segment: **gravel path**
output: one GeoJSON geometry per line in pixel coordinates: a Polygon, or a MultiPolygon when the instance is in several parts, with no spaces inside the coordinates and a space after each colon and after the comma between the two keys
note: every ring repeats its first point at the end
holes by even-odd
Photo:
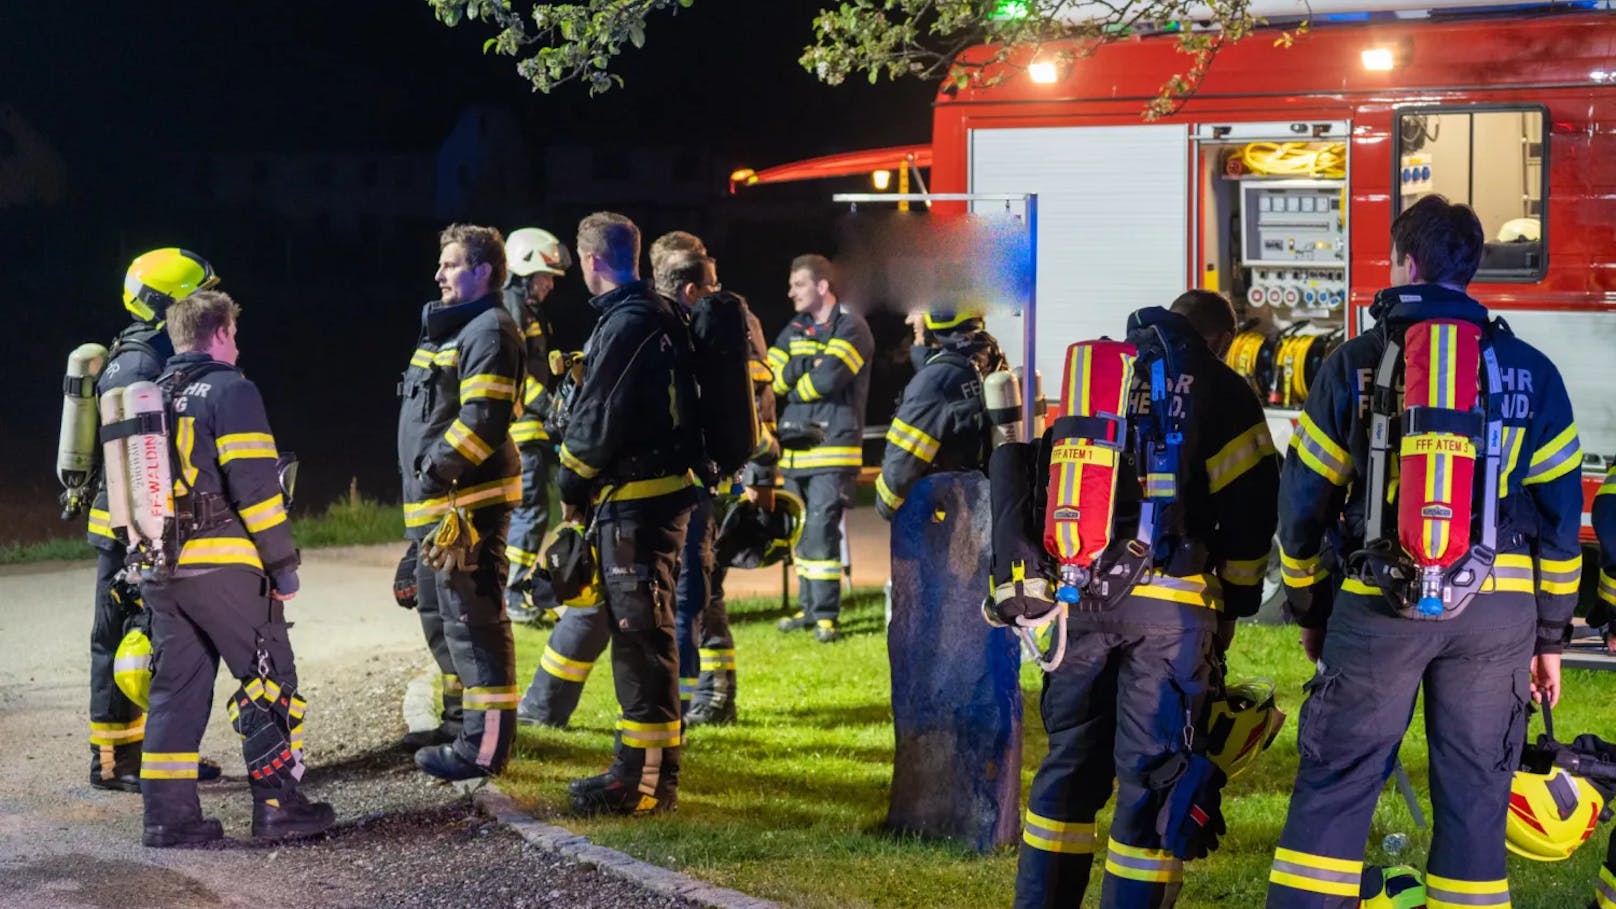
{"type": "MultiPolygon", "coordinates": [[[[203,810],[223,820],[229,840],[202,850],[153,850],[140,847],[140,797],[95,790],[88,785],[86,730],[88,603],[94,569],[86,564],[0,568],[0,804],[0,907],[94,907],[100,909],[297,906],[326,907],[694,907],[532,845],[479,812],[467,797],[418,773],[408,755],[388,747],[403,731],[398,701],[408,679],[420,671],[426,656],[415,618],[390,604],[391,575],[400,546],[322,550],[305,556],[303,592],[287,609],[300,672],[309,701],[309,793],[335,804],[340,826],[326,839],[298,845],[260,846],[249,839],[250,808],[237,739],[218,707],[202,750],[225,766],[226,780],[202,787],[203,810]]],[[[215,701],[220,705],[237,683],[220,680],[215,701]]]]}

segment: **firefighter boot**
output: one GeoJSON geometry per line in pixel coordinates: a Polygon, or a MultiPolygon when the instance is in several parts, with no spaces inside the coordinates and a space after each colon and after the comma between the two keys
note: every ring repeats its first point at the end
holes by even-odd
{"type": "Polygon", "coordinates": [[[672,790],[654,797],[645,795],[634,785],[621,780],[609,772],[594,776],[570,781],[568,788],[571,807],[575,814],[585,816],[612,814],[623,816],[639,816],[676,810],[677,794],[672,790]]]}
{"type": "Polygon", "coordinates": [[[822,619],[817,621],[814,631],[816,640],[820,643],[833,643],[842,639],[838,624],[835,620],[827,619],[822,619]]]}
{"type": "Polygon", "coordinates": [[[251,835],[256,839],[275,840],[315,836],[325,832],[336,823],[334,811],[330,803],[309,801],[294,788],[275,793],[273,797],[256,799],[254,803],[251,835]]]}
{"type": "Polygon", "coordinates": [[[90,773],[90,785],[96,789],[141,793],[140,770],[142,745],[138,743],[133,745],[113,746],[91,746],[92,758],[90,773]]]}
{"type": "Polygon", "coordinates": [[[442,723],[437,727],[429,729],[412,731],[404,735],[396,744],[398,750],[414,753],[424,748],[452,742],[458,737],[460,730],[458,723],[442,723]]]}
{"type": "Polygon", "coordinates": [[[200,817],[193,820],[174,824],[156,825],[146,825],[143,830],[142,842],[145,847],[160,848],[201,846],[224,837],[221,822],[213,818],[200,817]]]}
{"type": "Polygon", "coordinates": [[[540,611],[529,604],[523,590],[517,587],[508,587],[505,591],[506,612],[513,625],[518,624],[536,625],[541,617],[540,611]]]}
{"type": "Polygon", "coordinates": [[[715,698],[696,702],[689,709],[684,720],[685,726],[690,727],[705,725],[731,725],[737,720],[737,712],[735,702],[728,698],[715,698]]]}
{"type": "Polygon", "coordinates": [[[415,753],[415,764],[425,773],[438,779],[451,782],[485,777],[491,775],[488,770],[476,764],[467,761],[457,755],[450,743],[422,748],[415,753]]]}
{"type": "Polygon", "coordinates": [[[811,629],[815,627],[815,621],[811,618],[806,616],[804,612],[799,611],[793,616],[779,620],[776,625],[777,630],[784,633],[811,629]]]}

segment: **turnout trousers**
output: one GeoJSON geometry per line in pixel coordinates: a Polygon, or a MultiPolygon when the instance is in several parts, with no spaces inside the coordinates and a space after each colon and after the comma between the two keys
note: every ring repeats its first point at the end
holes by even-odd
{"type": "Polygon", "coordinates": [[[691,513],[684,540],[677,583],[675,628],[678,645],[679,675],[679,691],[682,704],[688,706],[695,694],[704,657],[700,654],[701,622],[710,601],[714,571],[713,541],[716,533],[713,495],[705,489],[696,489],[696,506],[691,513]]]}
{"type": "Polygon", "coordinates": [[[715,565],[710,581],[707,605],[701,612],[693,633],[697,643],[699,670],[692,703],[712,703],[720,706],[734,702],[736,695],[736,669],[735,646],[731,631],[723,587],[728,566],[715,565]]]}
{"type": "MultiPolygon", "coordinates": [[[[284,688],[296,688],[297,676],[282,603],[271,599],[267,579],[255,569],[231,567],[142,586],[144,601],[151,614],[155,659],[141,769],[145,825],[180,825],[203,817],[197,793],[198,749],[208,723],[219,662],[222,658],[232,676],[244,683],[257,678],[262,669],[284,688]]],[[[281,796],[292,783],[284,781],[263,786],[251,780],[255,800],[281,796]]],[[[301,752],[301,725],[294,727],[292,749],[301,752]]]]}
{"type": "Polygon", "coordinates": [[[1616,835],[1612,835],[1607,846],[1607,855],[1599,870],[1594,896],[1589,904],[1589,909],[1616,909],[1616,835]]]}
{"type": "MultiPolygon", "coordinates": [[[[1125,624],[1114,616],[1125,615],[1137,599],[1128,597],[1102,619],[1073,613],[1068,628],[1068,648],[1062,665],[1045,676],[1040,708],[1049,741],[1049,753],[1035,775],[1029,794],[1019,858],[1014,905],[1019,909],[1073,909],[1082,904],[1096,851],[1095,817],[1111,796],[1114,779],[1117,799],[1106,852],[1100,905],[1109,909],[1155,909],[1174,905],[1181,887],[1183,863],[1162,850],[1155,823],[1167,793],[1149,789],[1146,774],[1169,755],[1185,750],[1187,728],[1201,712],[1211,683],[1215,615],[1204,607],[1184,606],[1185,621],[1177,624],[1125,624]]],[[[1161,603],[1151,603],[1151,613],[1160,613],[1161,603]]]]}
{"type": "Polygon", "coordinates": [[[120,602],[112,593],[113,579],[124,566],[124,547],[109,541],[104,549],[97,545],[97,572],[90,644],[90,699],[89,714],[92,777],[105,780],[138,772],[146,719],[144,712],[126,697],[115,683],[115,652],[139,610],[134,604],[120,602]]]}
{"type": "Polygon", "coordinates": [[[566,726],[577,706],[590,671],[611,641],[611,626],[603,603],[592,607],[564,607],[559,620],[551,631],[537,668],[518,708],[523,718],[559,728],[566,726]]]}
{"type": "Polygon", "coordinates": [[[609,772],[620,781],[637,787],[643,795],[664,799],[676,794],[683,734],[678,683],[678,650],[675,638],[675,590],[680,555],[695,499],[693,490],[687,489],[664,496],[600,504],[596,522],[606,611],[610,627],[613,676],[620,712],[615,739],[615,755],[609,772]]]}
{"type": "Polygon", "coordinates": [[[443,677],[443,726],[458,733],[452,746],[459,757],[495,773],[503,770],[514,734],[517,701],[513,637],[502,594],[507,565],[504,555],[507,513],[475,512],[476,527],[482,536],[474,569],[464,572],[434,572],[422,558],[417,565],[418,609],[426,640],[443,677]]]}
{"type": "Polygon", "coordinates": [[[805,512],[802,532],[794,552],[794,561],[799,581],[799,607],[804,616],[820,624],[834,623],[839,619],[843,573],[842,550],[842,519],[852,502],[856,475],[855,471],[837,471],[806,475],[787,473],[785,483],[787,490],[804,501],[805,512]]]}
{"type": "Polygon", "coordinates": [[[1375,806],[1413,712],[1416,694],[1423,685],[1433,813],[1433,835],[1426,876],[1428,905],[1434,909],[1509,905],[1505,860],[1505,824],[1512,773],[1518,765],[1530,700],[1529,666],[1533,648],[1536,610],[1531,593],[1481,593],[1462,614],[1441,623],[1398,618],[1378,595],[1339,593],[1324,641],[1322,659],[1298,718],[1300,763],[1287,818],[1271,870],[1267,904],[1270,909],[1349,909],[1358,905],[1362,860],[1375,806]]]}
{"type": "MultiPolygon", "coordinates": [[[[521,477],[521,500],[511,513],[505,556],[508,563],[507,587],[515,586],[538,562],[550,519],[550,486],[556,458],[548,443],[520,445],[521,477]]],[[[553,592],[546,583],[536,579],[532,593],[534,609],[554,609],[556,604],[553,592]]]]}

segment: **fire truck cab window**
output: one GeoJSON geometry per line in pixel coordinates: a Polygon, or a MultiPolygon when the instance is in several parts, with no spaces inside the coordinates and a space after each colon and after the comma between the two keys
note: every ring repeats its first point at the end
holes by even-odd
{"type": "Polygon", "coordinates": [[[1536,282],[1546,273],[1546,140],[1544,111],[1541,107],[1465,109],[1444,108],[1404,110],[1397,118],[1398,163],[1394,181],[1399,212],[1426,194],[1439,193],[1453,202],[1467,203],[1475,210],[1488,237],[1476,282],[1536,282]]]}

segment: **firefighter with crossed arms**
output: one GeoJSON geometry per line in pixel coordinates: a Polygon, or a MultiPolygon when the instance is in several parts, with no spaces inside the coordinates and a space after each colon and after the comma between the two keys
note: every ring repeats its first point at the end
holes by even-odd
{"type": "Polygon", "coordinates": [[[420,336],[402,381],[398,439],[406,534],[421,550],[416,566],[417,608],[427,643],[443,676],[443,715],[438,728],[405,736],[404,747],[414,746],[415,763],[429,775],[448,781],[498,774],[505,765],[514,732],[517,701],[513,637],[502,594],[507,573],[504,543],[512,508],[521,501],[520,461],[510,433],[514,405],[523,374],[523,337],[500,299],[507,266],[502,236],[493,228],[455,223],[441,232],[437,275],[441,299],[422,308],[420,336]]]}
{"type": "MultiPolygon", "coordinates": [[[[1307,657],[1319,664],[1299,719],[1300,762],[1286,823],[1271,867],[1268,907],[1355,907],[1373,810],[1413,711],[1416,693],[1423,688],[1435,822],[1425,885],[1431,907],[1508,906],[1505,833],[1512,774],[1519,765],[1529,702],[1538,693],[1555,700],[1560,694],[1560,654],[1577,596],[1580,574],[1581,450],[1565,385],[1552,362],[1512,333],[1465,291],[1481,260],[1485,236],[1473,210],[1428,195],[1398,215],[1391,225],[1393,286],[1379,294],[1371,311],[1377,325],[1329,355],[1314,382],[1284,465],[1279,528],[1285,586],[1307,657]],[[1425,487],[1393,489],[1371,459],[1371,422],[1389,413],[1401,427],[1409,418],[1394,384],[1377,380],[1388,346],[1419,335],[1416,326],[1435,319],[1477,327],[1496,359],[1501,384],[1487,420],[1502,420],[1494,560],[1469,605],[1439,621],[1417,620],[1405,605],[1406,584],[1383,589],[1370,549],[1388,530],[1368,527],[1378,500],[1388,508],[1425,487]]],[[[1490,507],[1476,490],[1472,512],[1482,531],[1490,507]]]]}

